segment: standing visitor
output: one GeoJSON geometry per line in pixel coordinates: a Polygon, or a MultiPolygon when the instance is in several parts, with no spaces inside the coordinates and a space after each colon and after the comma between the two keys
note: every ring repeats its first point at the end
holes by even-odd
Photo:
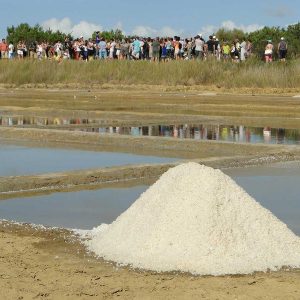
{"type": "Polygon", "coordinates": [[[114,39],[112,39],[110,43],[109,50],[109,59],[114,59],[115,55],[115,53],[116,43],[114,39]]]}
{"type": "Polygon", "coordinates": [[[222,50],[223,58],[226,62],[229,58],[230,56],[230,49],[231,51],[229,43],[226,40],[222,46],[222,50]]]}
{"type": "Polygon", "coordinates": [[[81,52],[82,58],[84,61],[88,61],[88,41],[86,40],[81,47],[81,52]]]}
{"type": "Polygon", "coordinates": [[[149,60],[149,39],[147,39],[144,41],[143,50],[143,59],[148,60],[149,60]]]}
{"type": "Polygon", "coordinates": [[[240,59],[241,61],[245,61],[246,59],[246,53],[247,53],[246,49],[247,45],[245,40],[243,39],[242,43],[240,45],[240,59]]]}
{"type": "Polygon", "coordinates": [[[211,57],[214,55],[215,51],[215,43],[213,39],[213,36],[209,36],[209,40],[206,42],[207,48],[207,52],[208,56],[212,56],[211,57]]]}
{"type": "Polygon", "coordinates": [[[89,39],[88,42],[87,47],[87,51],[88,61],[92,60],[94,59],[96,50],[94,41],[91,40],[93,39],[89,39]]]}
{"type": "Polygon", "coordinates": [[[107,51],[106,49],[107,45],[105,39],[102,37],[98,45],[99,51],[99,58],[102,59],[106,59],[107,57],[107,51]]]}
{"type": "Polygon", "coordinates": [[[62,52],[63,48],[62,43],[60,41],[56,41],[58,42],[54,45],[54,49],[56,57],[60,58],[62,56],[62,52]]]}
{"type": "Polygon", "coordinates": [[[268,40],[267,45],[266,45],[264,54],[265,56],[265,62],[268,63],[273,61],[273,51],[274,47],[272,43],[272,40],[268,40]]]}
{"type": "Polygon", "coordinates": [[[96,31],[95,46],[95,58],[99,57],[99,44],[101,40],[100,36],[100,32],[98,31],[96,31]]]}
{"type": "Polygon", "coordinates": [[[116,42],[115,51],[115,59],[116,57],[119,61],[121,58],[121,45],[120,41],[117,40],[116,42]]]}
{"type": "Polygon", "coordinates": [[[239,52],[236,46],[236,42],[234,40],[231,45],[230,56],[231,54],[232,62],[238,62],[239,60],[239,52]]]}
{"type": "Polygon", "coordinates": [[[5,39],[2,39],[2,42],[0,44],[0,56],[1,54],[0,58],[2,59],[4,59],[8,58],[8,46],[5,39]]]}
{"type": "Polygon", "coordinates": [[[37,55],[36,56],[37,52],[37,42],[31,42],[29,46],[29,55],[30,59],[35,59],[37,55]]]}
{"type": "Polygon", "coordinates": [[[134,42],[132,44],[132,57],[137,60],[140,58],[141,45],[139,39],[137,38],[135,38],[134,42]]]}
{"type": "Polygon", "coordinates": [[[204,46],[204,42],[201,36],[199,35],[198,34],[195,38],[195,58],[198,59],[202,59],[203,57],[204,46]]]}
{"type": "Polygon", "coordinates": [[[153,52],[153,61],[159,61],[160,55],[160,50],[161,48],[158,36],[153,42],[152,44],[153,52]]]}
{"type": "Polygon", "coordinates": [[[149,50],[149,58],[151,62],[153,58],[153,41],[150,37],[148,40],[149,50]]]}
{"type": "Polygon", "coordinates": [[[219,62],[221,59],[221,48],[219,40],[215,37],[214,36],[215,48],[215,56],[219,62]]]}
{"type": "Polygon", "coordinates": [[[251,57],[252,53],[252,47],[253,49],[252,41],[249,39],[248,38],[246,45],[246,56],[247,58],[251,57]]]}
{"type": "Polygon", "coordinates": [[[285,62],[286,61],[287,49],[287,44],[284,37],[281,37],[281,41],[279,42],[278,47],[279,58],[281,62],[285,62]]]}
{"type": "Polygon", "coordinates": [[[43,56],[43,47],[42,43],[39,43],[36,48],[36,51],[38,60],[42,60],[43,56]]]}
{"type": "Polygon", "coordinates": [[[179,60],[180,58],[180,37],[175,36],[173,44],[174,50],[174,56],[175,60],[179,60]]]}
{"type": "Polygon", "coordinates": [[[179,46],[180,50],[179,55],[180,59],[183,59],[186,51],[186,43],[185,39],[180,39],[179,44],[180,42],[179,46]]]}
{"type": "Polygon", "coordinates": [[[186,39],[186,43],[187,55],[187,59],[191,60],[192,58],[193,52],[192,54],[194,45],[193,43],[193,39],[191,37],[190,39],[186,39]]]}
{"type": "Polygon", "coordinates": [[[78,40],[76,40],[73,46],[74,50],[74,51],[75,60],[80,60],[81,49],[80,46],[80,41],[78,40]]]}
{"type": "Polygon", "coordinates": [[[17,45],[17,55],[19,60],[22,59],[23,59],[24,55],[24,49],[22,41],[19,41],[17,45]]]}
{"type": "Polygon", "coordinates": [[[160,43],[161,51],[161,59],[164,63],[166,61],[167,55],[167,50],[165,41],[162,39],[160,43]]]}
{"type": "Polygon", "coordinates": [[[9,59],[13,59],[14,55],[14,46],[12,42],[10,42],[8,48],[8,57],[9,59]]]}
{"type": "Polygon", "coordinates": [[[167,60],[170,60],[172,57],[172,42],[170,38],[168,38],[165,40],[167,55],[167,60]]]}

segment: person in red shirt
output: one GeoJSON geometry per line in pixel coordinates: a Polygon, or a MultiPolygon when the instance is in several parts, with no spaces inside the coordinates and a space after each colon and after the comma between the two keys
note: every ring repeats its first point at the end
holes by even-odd
{"type": "Polygon", "coordinates": [[[1,41],[0,45],[1,59],[8,58],[8,46],[5,40],[6,39],[2,39],[2,43],[1,41]]]}

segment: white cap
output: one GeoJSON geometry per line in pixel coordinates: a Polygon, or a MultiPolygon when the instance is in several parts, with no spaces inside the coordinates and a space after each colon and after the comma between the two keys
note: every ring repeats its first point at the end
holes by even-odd
{"type": "Polygon", "coordinates": [[[284,40],[286,38],[282,37],[281,36],[281,40],[284,40]]]}

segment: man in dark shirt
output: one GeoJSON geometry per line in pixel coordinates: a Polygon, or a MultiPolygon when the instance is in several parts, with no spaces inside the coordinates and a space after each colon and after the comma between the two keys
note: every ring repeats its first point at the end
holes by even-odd
{"type": "Polygon", "coordinates": [[[207,46],[208,53],[210,56],[214,55],[215,51],[215,41],[213,40],[213,36],[209,36],[209,40],[206,42],[207,46]]]}

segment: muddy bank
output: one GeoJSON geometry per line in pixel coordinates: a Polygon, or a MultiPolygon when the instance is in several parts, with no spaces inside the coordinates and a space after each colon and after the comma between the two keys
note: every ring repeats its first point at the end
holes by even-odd
{"type": "MultiPolygon", "coordinates": [[[[171,157],[181,158],[187,160],[195,160],[208,166],[220,168],[254,165],[279,161],[288,161],[300,159],[300,150],[298,146],[255,144],[240,144],[210,141],[182,140],[176,140],[169,138],[144,137],[99,135],[94,133],[72,132],[57,130],[0,128],[0,136],[10,142],[22,143],[28,145],[55,147],[64,147],[101,151],[123,152],[171,157]]],[[[28,176],[0,177],[0,193],[41,190],[46,191],[65,189],[80,187],[85,188],[86,186],[112,182],[122,182],[133,180],[157,178],[175,164],[162,164],[158,165],[146,165],[117,167],[56,173],[28,176]]]]}
{"type": "Polygon", "coordinates": [[[279,95],[275,93],[271,95],[235,95],[223,93],[210,93],[205,90],[180,92],[173,91],[141,90],[122,90],[121,87],[110,90],[100,89],[76,90],[68,89],[62,90],[52,89],[18,89],[0,90],[0,105],[5,111],[14,110],[28,110],[34,113],[42,113],[46,110],[50,113],[67,112],[73,114],[79,112],[92,115],[97,114],[102,115],[104,120],[111,115],[111,121],[118,121],[118,119],[125,121],[129,117],[132,122],[135,118],[141,123],[149,118],[159,122],[163,121],[167,118],[175,121],[178,117],[184,120],[187,116],[209,118],[223,117],[228,120],[244,121],[251,122],[252,118],[257,119],[253,121],[263,122],[266,117],[264,126],[276,126],[268,123],[276,120],[286,122],[285,118],[290,118],[289,124],[295,128],[299,128],[299,119],[300,115],[299,98],[293,98],[297,94],[287,96],[279,95]],[[135,117],[130,115],[135,113],[135,117]],[[114,120],[113,116],[118,116],[114,120]]]}
{"type": "MultiPolygon", "coordinates": [[[[136,165],[86,170],[75,171],[27,176],[18,176],[0,177],[0,199],[7,199],[17,197],[44,193],[68,191],[75,190],[107,187],[112,186],[128,184],[140,184],[145,181],[152,182],[156,180],[165,172],[170,168],[175,166],[185,161],[180,159],[177,163],[142,165],[136,165]]],[[[223,169],[225,168],[240,167],[266,164],[284,161],[291,161],[300,157],[284,153],[279,153],[265,156],[224,157],[201,159],[193,159],[193,161],[215,168],[223,169]]]]}
{"type": "Polygon", "coordinates": [[[1,198],[1,193],[6,192],[9,194],[14,195],[12,192],[24,192],[29,191],[34,192],[34,190],[50,191],[64,189],[70,189],[76,187],[84,188],[86,186],[103,184],[108,183],[114,184],[114,183],[155,178],[156,178],[175,165],[169,164],[162,164],[160,165],[144,165],[106,168],[100,169],[76,171],[68,172],[56,173],[28,176],[22,176],[0,177],[0,200],[1,198]]]}
{"type": "Polygon", "coordinates": [[[290,87],[282,88],[258,87],[224,87],[206,84],[207,85],[179,85],[181,84],[173,85],[134,84],[117,84],[109,83],[99,84],[95,83],[85,84],[78,82],[74,83],[61,83],[51,84],[47,83],[21,84],[8,84],[0,83],[0,90],[3,92],[13,90],[50,91],[58,91],[62,92],[67,91],[91,91],[95,90],[99,91],[116,92],[114,91],[133,92],[149,92],[147,91],[163,93],[164,92],[170,93],[175,92],[184,92],[209,94],[213,93],[238,95],[242,94],[247,95],[259,95],[263,96],[268,95],[280,95],[289,96],[297,94],[300,94],[300,88],[294,88],[290,87]]]}
{"type": "Polygon", "coordinates": [[[0,222],[0,271],[0,298],[7,299],[124,299],[197,299],[201,298],[208,299],[300,299],[300,270],[283,271],[272,273],[259,273],[243,276],[203,277],[195,277],[188,274],[180,274],[176,273],[160,274],[149,272],[142,272],[125,268],[119,268],[114,265],[98,260],[86,253],[82,245],[67,230],[34,228],[24,225],[16,225],[5,222],[0,222]]]}

